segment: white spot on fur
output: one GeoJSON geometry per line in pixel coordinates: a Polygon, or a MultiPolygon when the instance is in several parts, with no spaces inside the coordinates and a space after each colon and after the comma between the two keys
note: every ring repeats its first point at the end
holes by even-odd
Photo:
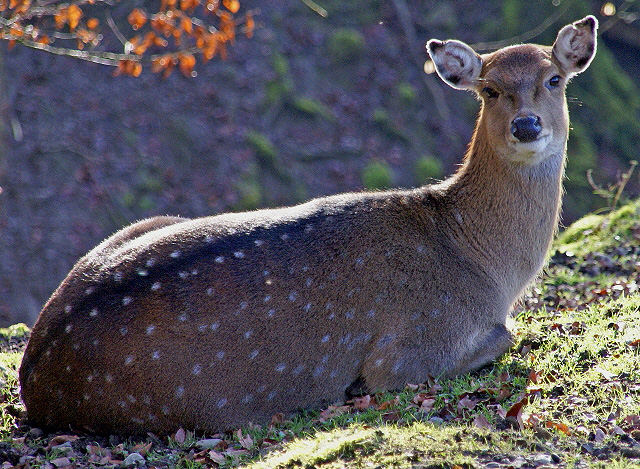
{"type": "Polygon", "coordinates": [[[243,251],[237,251],[233,253],[235,257],[240,259],[245,257],[245,253],[244,255],[243,251]]]}
{"type": "Polygon", "coordinates": [[[426,252],[426,247],[423,245],[418,245],[417,248],[417,252],[422,254],[426,252]]]}
{"type": "Polygon", "coordinates": [[[322,343],[325,343],[329,341],[330,337],[330,335],[328,334],[324,336],[323,336],[321,340],[322,343]]]}
{"type": "Polygon", "coordinates": [[[212,331],[216,331],[219,327],[221,325],[217,322],[213,322],[215,323],[212,323],[210,327],[212,331]]]}
{"type": "Polygon", "coordinates": [[[218,256],[215,258],[215,262],[219,264],[223,263],[224,261],[224,256],[218,256]]]}
{"type": "Polygon", "coordinates": [[[183,271],[179,271],[181,272],[178,272],[178,276],[182,279],[185,279],[188,275],[188,273],[183,271]]]}
{"type": "Polygon", "coordinates": [[[454,214],[454,216],[458,224],[462,224],[463,222],[463,218],[461,214],[457,211],[455,211],[454,214]]]}
{"type": "Polygon", "coordinates": [[[248,303],[245,301],[244,301],[240,303],[239,308],[241,310],[243,310],[247,308],[248,307],[248,303]]]}
{"type": "Polygon", "coordinates": [[[272,295],[266,295],[264,298],[264,303],[266,303],[270,301],[272,297],[270,296],[272,295]]]}
{"type": "Polygon", "coordinates": [[[125,306],[129,305],[132,302],[132,298],[129,296],[124,296],[122,300],[122,304],[125,306]]]}
{"type": "Polygon", "coordinates": [[[94,308],[90,311],[89,316],[92,317],[96,317],[98,314],[98,309],[96,308],[94,308]]]}
{"type": "Polygon", "coordinates": [[[65,368],[66,372],[71,372],[71,368],[68,364],[65,368]]]}
{"type": "Polygon", "coordinates": [[[181,398],[183,396],[184,392],[184,387],[182,386],[178,386],[175,391],[175,395],[177,398],[181,398]]]}
{"type": "Polygon", "coordinates": [[[309,312],[311,309],[312,305],[311,303],[307,303],[303,308],[305,312],[309,312]]]}
{"type": "Polygon", "coordinates": [[[375,366],[378,367],[380,367],[384,361],[384,359],[377,359],[375,362],[375,366]]]}
{"type": "Polygon", "coordinates": [[[195,364],[192,369],[192,374],[197,375],[198,375],[201,373],[202,369],[202,365],[200,364],[195,364]]]}
{"type": "Polygon", "coordinates": [[[92,341],[92,345],[97,346],[99,344],[99,340],[98,339],[95,339],[92,341]]]}
{"type": "Polygon", "coordinates": [[[95,290],[95,288],[93,287],[89,287],[85,289],[85,294],[87,295],[91,295],[95,290]]]}
{"type": "Polygon", "coordinates": [[[121,282],[123,278],[123,274],[122,273],[118,271],[113,274],[113,277],[114,281],[119,282],[121,282]]]}
{"type": "Polygon", "coordinates": [[[160,282],[156,282],[152,284],[151,289],[152,291],[156,291],[160,289],[161,288],[161,284],[160,282]]]}
{"type": "Polygon", "coordinates": [[[366,314],[367,314],[367,317],[372,318],[375,316],[375,310],[371,309],[373,310],[369,310],[366,314]]]}
{"type": "Polygon", "coordinates": [[[242,400],[243,403],[246,404],[251,403],[249,402],[253,401],[253,396],[252,394],[248,394],[244,396],[242,400]]]}
{"type": "Polygon", "coordinates": [[[298,375],[305,369],[305,365],[301,364],[299,364],[292,370],[292,374],[294,375],[298,375]]]}
{"type": "Polygon", "coordinates": [[[333,312],[329,314],[328,319],[331,320],[335,318],[335,312],[334,314],[333,312]]]}
{"type": "Polygon", "coordinates": [[[134,362],[134,357],[131,355],[129,355],[125,357],[124,363],[125,365],[129,365],[134,362]]]}
{"type": "Polygon", "coordinates": [[[307,288],[311,286],[313,282],[311,278],[307,278],[305,282],[305,285],[307,288]]]}
{"type": "Polygon", "coordinates": [[[198,326],[198,331],[201,332],[206,332],[208,328],[208,326],[207,324],[203,324],[203,325],[198,326]]]}
{"type": "Polygon", "coordinates": [[[141,419],[136,417],[132,417],[131,419],[132,423],[139,425],[142,425],[144,422],[145,421],[141,419]]]}
{"type": "Polygon", "coordinates": [[[252,330],[247,330],[244,334],[244,338],[247,339],[249,339],[251,336],[253,332],[252,330]]]}
{"type": "Polygon", "coordinates": [[[146,333],[147,335],[151,335],[155,329],[155,326],[153,325],[148,325],[146,329],[146,333]]]}
{"type": "Polygon", "coordinates": [[[88,375],[86,379],[87,379],[88,382],[92,382],[94,378],[93,375],[88,375]]]}
{"type": "Polygon", "coordinates": [[[254,350],[249,354],[249,358],[252,360],[256,358],[258,356],[259,352],[257,349],[255,350],[254,350]]]}
{"type": "Polygon", "coordinates": [[[186,322],[187,318],[187,314],[185,313],[183,313],[178,316],[178,320],[181,322],[186,322]]]}
{"type": "Polygon", "coordinates": [[[170,411],[169,407],[165,405],[163,405],[162,408],[162,413],[165,415],[169,415],[170,411]]]}
{"type": "Polygon", "coordinates": [[[191,274],[192,275],[194,275],[192,276],[198,275],[199,271],[196,269],[192,269],[191,274]]]}
{"type": "Polygon", "coordinates": [[[156,350],[157,351],[153,351],[152,355],[152,359],[154,360],[158,360],[160,357],[160,352],[156,350]]]}
{"type": "Polygon", "coordinates": [[[108,383],[112,383],[113,381],[113,377],[110,373],[106,373],[104,376],[106,382],[108,383]]]}
{"type": "Polygon", "coordinates": [[[128,330],[126,326],[124,326],[120,328],[120,333],[123,337],[124,336],[128,333],[128,330]]]}
{"type": "Polygon", "coordinates": [[[356,267],[360,267],[364,264],[364,260],[360,257],[358,257],[357,259],[356,257],[355,263],[356,267]]]}
{"type": "Polygon", "coordinates": [[[304,230],[306,234],[307,233],[308,233],[312,231],[313,229],[313,225],[309,223],[309,224],[306,225],[304,230]]]}
{"type": "Polygon", "coordinates": [[[321,362],[324,364],[328,363],[329,357],[329,356],[330,355],[326,354],[322,356],[321,362]]]}
{"type": "Polygon", "coordinates": [[[229,401],[225,398],[220,398],[217,403],[217,407],[220,408],[224,407],[228,402],[229,401]]]}
{"type": "Polygon", "coordinates": [[[265,242],[259,239],[255,239],[257,240],[254,240],[254,244],[259,247],[263,245],[264,243],[265,242]]]}
{"type": "Polygon", "coordinates": [[[131,403],[133,403],[137,402],[137,400],[133,395],[129,394],[128,393],[127,398],[131,403]]]}
{"type": "Polygon", "coordinates": [[[270,271],[268,270],[263,270],[263,276],[265,276],[265,277],[269,275],[270,273],[270,271]]]}
{"type": "Polygon", "coordinates": [[[225,354],[225,352],[223,351],[218,351],[216,355],[217,359],[222,360],[224,358],[225,354]]]}
{"type": "Polygon", "coordinates": [[[267,316],[270,318],[274,316],[275,315],[275,311],[274,309],[270,309],[267,313],[267,316]]]}
{"type": "Polygon", "coordinates": [[[324,367],[320,366],[316,366],[313,372],[313,376],[314,378],[318,378],[320,376],[324,373],[324,367]]]}
{"type": "Polygon", "coordinates": [[[294,302],[297,298],[297,292],[293,291],[291,291],[288,297],[289,301],[294,302]]]}
{"type": "Polygon", "coordinates": [[[205,241],[206,243],[210,243],[213,242],[214,238],[214,237],[210,235],[206,235],[205,237],[205,241]]]}
{"type": "Polygon", "coordinates": [[[180,257],[181,253],[179,250],[176,250],[172,252],[171,251],[170,256],[172,258],[176,258],[180,257]]]}
{"type": "Polygon", "coordinates": [[[139,276],[146,276],[148,275],[148,271],[144,269],[138,269],[137,272],[139,276]]]}
{"type": "Polygon", "coordinates": [[[284,235],[283,233],[280,237],[283,241],[287,241],[289,239],[289,235],[285,233],[284,235]]]}
{"type": "Polygon", "coordinates": [[[276,365],[275,370],[278,372],[282,373],[286,368],[286,364],[282,363],[280,363],[276,365]]]}
{"type": "Polygon", "coordinates": [[[73,328],[72,324],[67,324],[65,328],[65,333],[69,333],[72,329],[73,328]]]}
{"type": "Polygon", "coordinates": [[[64,312],[68,314],[71,312],[72,308],[72,306],[70,305],[66,305],[64,308],[64,312]]]}
{"type": "Polygon", "coordinates": [[[350,310],[345,313],[345,317],[348,319],[353,319],[354,317],[354,311],[352,310],[350,310]]]}
{"type": "Polygon", "coordinates": [[[274,399],[277,394],[277,392],[275,391],[271,391],[267,396],[267,400],[271,401],[272,400],[274,399]]]}
{"type": "Polygon", "coordinates": [[[148,267],[152,267],[155,263],[155,258],[149,258],[146,262],[145,266],[146,265],[148,267]]]}
{"type": "Polygon", "coordinates": [[[206,293],[208,296],[212,296],[214,292],[214,289],[210,287],[208,289],[207,287],[206,293]]]}

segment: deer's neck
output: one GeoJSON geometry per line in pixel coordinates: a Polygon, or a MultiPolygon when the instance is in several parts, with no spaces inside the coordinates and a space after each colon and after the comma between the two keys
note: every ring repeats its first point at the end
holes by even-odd
{"type": "Polygon", "coordinates": [[[564,167],[564,147],[555,154],[551,154],[541,163],[531,166],[515,164],[496,154],[487,143],[482,125],[478,125],[462,167],[446,184],[448,224],[458,245],[480,265],[498,284],[506,286],[505,295],[517,297],[541,269],[556,229],[559,215],[564,167]]]}

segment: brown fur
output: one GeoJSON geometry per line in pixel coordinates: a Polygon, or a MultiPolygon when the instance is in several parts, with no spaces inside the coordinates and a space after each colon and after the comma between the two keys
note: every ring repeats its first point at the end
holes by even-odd
{"type": "MultiPolygon", "coordinates": [[[[480,367],[503,353],[512,344],[507,322],[511,307],[541,268],[558,220],[568,121],[563,87],[567,77],[585,68],[559,65],[550,48],[530,45],[514,46],[480,57],[463,43],[431,41],[429,46],[440,75],[457,78],[449,84],[479,92],[490,85],[500,92],[500,98],[484,98],[476,129],[462,167],[453,177],[439,184],[413,190],[346,194],[322,198],[294,207],[193,219],[159,217],[142,221],[115,234],[82,258],[47,302],[35,326],[20,369],[21,387],[29,418],[36,425],[73,428],[99,432],[171,432],[180,426],[210,432],[251,422],[264,423],[276,412],[289,412],[343,399],[347,390],[372,391],[398,389],[408,382],[426,381],[428,375],[454,375],[480,367]],[[539,114],[544,131],[553,134],[546,147],[514,144],[509,125],[516,116],[532,112],[539,114]],[[543,84],[555,73],[563,77],[561,88],[549,90],[543,84]]],[[[588,18],[574,26],[584,40],[595,40],[595,21],[588,18]]]]}

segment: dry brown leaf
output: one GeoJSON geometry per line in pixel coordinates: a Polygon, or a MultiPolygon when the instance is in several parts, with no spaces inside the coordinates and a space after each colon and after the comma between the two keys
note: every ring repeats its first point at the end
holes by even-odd
{"type": "Polygon", "coordinates": [[[226,458],[224,454],[223,454],[213,450],[209,451],[208,456],[214,463],[221,465],[225,463],[226,462],[226,458]]]}
{"type": "Polygon", "coordinates": [[[60,435],[53,437],[49,442],[46,448],[46,449],[50,449],[54,446],[56,446],[62,444],[66,442],[71,442],[76,441],[79,437],[75,435],[60,435]]]}
{"type": "Polygon", "coordinates": [[[135,445],[132,449],[133,452],[138,452],[141,456],[145,457],[148,452],[152,446],[153,442],[150,442],[146,444],[142,443],[135,445]]]}
{"type": "Polygon", "coordinates": [[[488,420],[483,414],[479,414],[474,417],[473,424],[477,427],[482,428],[493,431],[494,429],[493,427],[488,420]]]}
{"type": "Polygon", "coordinates": [[[248,434],[244,437],[241,429],[237,429],[239,430],[235,433],[241,446],[246,449],[250,449],[254,446],[254,442],[250,435],[248,434]]]}
{"type": "Polygon", "coordinates": [[[460,411],[464,409],[471,410],[476,407],[476,401],[472,399],[471,400],[468,396],[464,396],[463,398],[459,400],[457,405],[458,411],[460,411]]]}
{"type": "Polygon", "coordinates": [[[353,400],[353,405],[355,409],[360,410],[364,410],[370,407],[371,405],[371,396],[367,394],[367,395],[359,397],[355,397],[353,400]]]}
{"type": "Polygon", "coordinates": [[[278,425],[283,423],[285,419],[285,418],[283,413],[277,413],[273,415],[271,419],[271,425],[278,425]]]}
{"type": "Polygon", "coordinates": [[[420,410],[423,412],[428,412],[432,410],[435,403],[435,399],[433,398],[429,398],[423,400],[420,405],[420,410]]]}
{"type": "Polygon", "coordinates": [[[569,428],[566,424],[559,422],[551,421],[547,420],[544,425],[548,428],[554,428],[560,431],[568,436],[571,436],[572,434],[571,430],[569,428]]]}

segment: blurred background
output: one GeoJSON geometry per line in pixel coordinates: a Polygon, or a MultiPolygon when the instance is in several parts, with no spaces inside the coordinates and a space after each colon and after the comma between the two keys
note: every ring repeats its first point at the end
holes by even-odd
{"type": "MultiPolygon", "coordinates": [[[[454,172],[468,143],[479,106],[473,94],[452,90],[424,70],[428,38],[458,38],[485,52],[502,45],[492,41],[552,43],[560,26],[592,13],[601,21],[599,51],[590,69],[568,85],[572,126],[563,214],[565,224],[608,203],[592,189],[586,174],[591,168],[593,180],[604,187],[615,183],[638,155],[640,129],[640,2],[563,0],[533,2],[516,0],[491,1],[315,0],[327,13],[321,16],[303,0],[268,2],[241,0],[242,11],[259,8],[254,39],[239,38],[229,50],[229,59],[196,66],[197,77],[188,79],[175,72],[168,80],[147,72],[139,78],[112,77],[112,69],[17,46],[9,52],[3,43],[0,48],[0,326],[20,321],[32,324],[43,304],[80,256],[124,225],[152,215],[169,214],[196,217],[223,212],[291,204],[327,194],[391,187],[412,187],[440,179],[454,172]]],[[[638,195],[640,178],[634,173],[625,190],[627,198],[638,195]]],[[[152,2],[127,2],[123,13],[152,2]]]]}

